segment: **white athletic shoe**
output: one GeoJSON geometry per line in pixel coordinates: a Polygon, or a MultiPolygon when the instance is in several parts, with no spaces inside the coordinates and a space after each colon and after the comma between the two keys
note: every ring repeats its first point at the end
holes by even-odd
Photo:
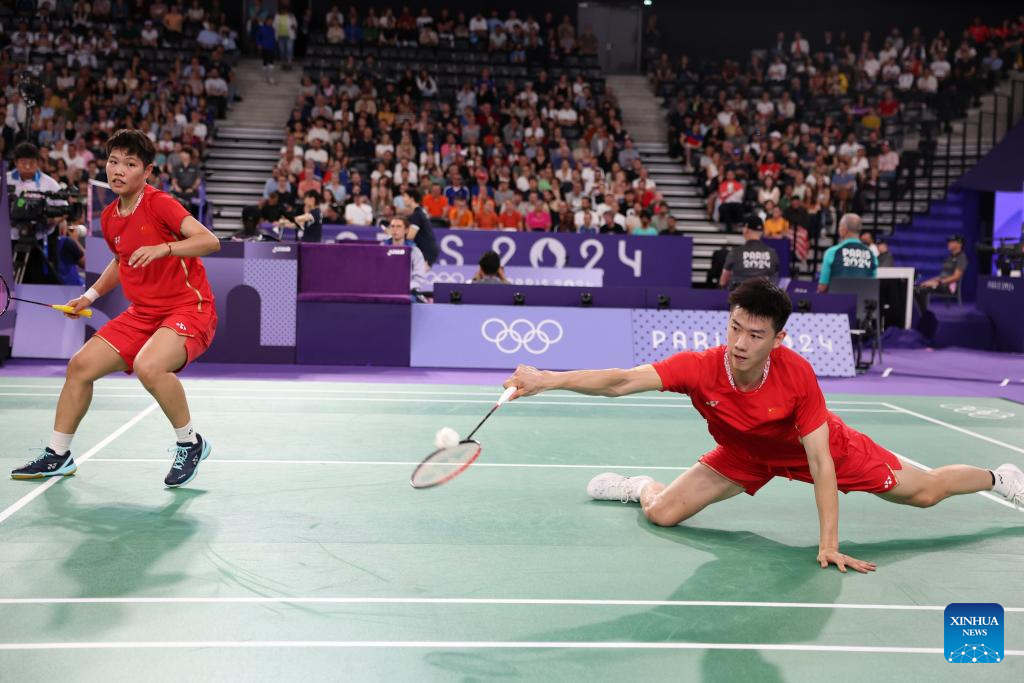
{"type": "Polygon", "coordinates": [[[639,502],[640,494],[645,485],[655,480],[648,476],[628,477],[615,473],[607,472],[596,476],[587,484],[587,494],[597,500],[617,500],[624,503],[633,502],[639,502]]]}
{"type": "Polygon", "coordinates": [[[1005,498],[1019,509],[1024,510],[1024,472],[1014,464],[1004,464],[992,471],[995,479],[995,484],[991,490],[1005,498]]]}

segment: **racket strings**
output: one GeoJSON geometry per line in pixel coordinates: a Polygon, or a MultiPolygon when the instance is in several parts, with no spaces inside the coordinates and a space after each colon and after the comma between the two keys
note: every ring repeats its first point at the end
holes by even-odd
{"type": "Polygon", "coordinates": [[[417,468],[412,477],[412,485],[418,487],[425,487],[442,483],[453,477],[475,460],[481,450],[479,443],[472,441],[464,441],[455,446],[439,449],[432,454],[417,468]]]}

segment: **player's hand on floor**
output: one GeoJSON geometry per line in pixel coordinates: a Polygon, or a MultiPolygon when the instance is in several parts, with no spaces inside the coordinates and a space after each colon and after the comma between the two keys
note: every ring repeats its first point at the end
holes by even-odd
{"type": "Polygon", "coordinates": [[[78,312],[91,306],[91,301],[82,295],[67,302],[67,305],[73,309],[73,313],[63,313],[64,316],[71,319],[75,319],[79,317],[78,312]]]}
{"type": "Polygon", "coordinates": [[[543,381],[543,372],[532,366],[523,365],[519,365],[512,376],[503,383],[503,387],[508,388],[512,386],[518,387],[517,391],[513,393],[509,400],[513,400],[522,396],[530,396],[539,393],[545,389],[543,381]]]}
{"type": "Polygon", "coordinates": [[[140,247],[129,257],[129,267],[144,267],[153,261],[166,256],[169,254],[168,244],[164,243],[159,245],[147,246],[140,247]]]}
{"type": "Polygon", "coordinates": [[[861,573],[867,573],[876,569],[876,564],[870,562],[862,561],[839,552],[838,549],[824,549],[819,551],[817,558],[819,564],[822,568],[826,568],[831,564],[835,564],[841,572],[846,573],[847,567],[852,568],[861,573]]]}

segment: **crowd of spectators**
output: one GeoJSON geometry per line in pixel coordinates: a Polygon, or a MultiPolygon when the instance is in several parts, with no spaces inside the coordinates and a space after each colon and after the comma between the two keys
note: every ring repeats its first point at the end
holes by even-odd
{"type": "Polygon", "coordinates": [[[264,221],[275,221],[300,198],[314,191],[326,222],[356,224],[382,223],[421,204],[436,225],[464,228],[638,234],[676,233],[674,221],[623,125],[616,103],[579,68],[574,74],[561,67],[576,63],[597,48],[588,28],[578,34],[569,18],[518,16],[513,9],[503,18],[494,10],[490,16],[423,12],[415,17],[405,8],[397,18],[388,7],[361,16],[351,7],[345,14],[335,7],[326,14],[326,32],[319,41],[395,45],[414,50],[412,61],[442,45],[462,50],[475,69],[462,74],[456,87],[427,66],[388,71],[372,56],[346,56],[324,73],[305,73],[301,94],[287,127],[281,158],[265,188],[260,206],[264,221]],[[518,80],[507,71],[524,58],[531,76],[518,80]]]}
{"type": "Polygon", "coordinates": [[[816,42],[798,32],[788,35],[779,32],[769,48],[753,51],[746,65],[730,59],[696,61],[684,54],[673,58],[663,52],[649,64],[649,78],[669,105],[670,150],[697,174],[707,196],[707,215],[732,227],[754,212],[764,221],[765,237],[801,236],[804,245],[823,231],[831,235],[844,212],[864,212],[870,199],[896,197],[901,166],[900,135],[908,122],[931,122],[926,135],[945,129],[1011,68],[1024,69],[1021,50],[1024,22],[1023,17],[988,28],[979,18],[955,40],[942,31],[928,38],[916,27],[906,35],[897,28],[880,37],[866,32],[858,39],[827,32],[816,42]]]}
{"type": "Polygon", "coordinates": [[[123,0],[78,0],[72,3],[53,0],[17,1],[14,14],[0,15],[0,110],[3,114],[0,153],[8,159],[16,142],[28,141],[40,148],[42,170],[63,184],[87,191],[87,179],[105,180],[103,144],[111,133],[121,128],[140,128],[154,141],[158,152],[152,182],[175,195],[193,211],[201,180],[200,161],[216,118],[222,117],[235,94],[230,75],[238,53],[237,34],[219,9],[211,11],[207,4],[194,0],[185,5],[123,0]],[[28,75],[37,101],[32,109],[23,96],[28,75]]]}

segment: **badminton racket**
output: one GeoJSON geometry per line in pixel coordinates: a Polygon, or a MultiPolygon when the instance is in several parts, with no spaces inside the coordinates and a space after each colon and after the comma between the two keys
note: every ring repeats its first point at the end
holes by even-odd
{"type": "Polygon", "coordinates": [[[412,487],[420,489],[434,487],[448,482],[466,470],[480,456],[482,445],[472,438],[486,421],[510,398],[517,388],[513,386],[507,388],[488,412],[467,437],[454,446],[442,447],[429,454],[415,469],[410,480],[412,487]]]}
{"type": "MultiPolygon", "coordinates": [[[[60,304],[50,304],[12,296],[11,290],[6,280],[0,275],[0,315],[3,315],[8,309],[12,300],[47,307],[68,314],[75,315],[74,310],[71,306],[60,304]]],[[[92,317],[93,311],[87,308],[78,311],[77,315],[82,316],[87,318],[92,317]]]]}

